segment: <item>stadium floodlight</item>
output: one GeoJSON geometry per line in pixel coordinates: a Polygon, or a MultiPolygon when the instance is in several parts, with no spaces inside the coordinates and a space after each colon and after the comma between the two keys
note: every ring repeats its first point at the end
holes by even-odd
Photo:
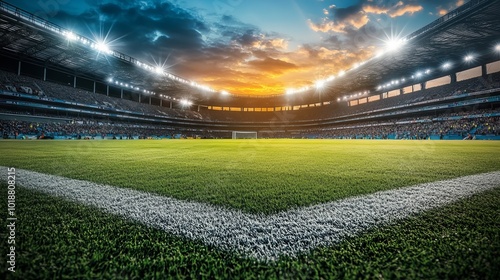
{"type": "Polygon", "coordinates": [[[113,78],[108,78],[108,82],[113,83],[113,78]]]}
{"type": "Polygon", "coordinates": [[[190,101],[186,99],[181,99],[180,102],[182,106],[191,106],[193,103],[190,101]]]}
{"type": "Polygon", "coordinates": [[[423,73],[422,75],[422,72],[417,72],[415,76],[415,77],[419,78],[422,77],[423,73]]]}
{"type": "Polygon", "coordinates": [[[466,62],[470,62],[474,60],[474,56],[471,54],[467,55],[464,57],[464,59],[466,62]]]}
{"type": "Polygon", "coordinates": [[[159,74],[163,74],[163,68],[159,66],[157,66],[157,68],[156,66],[154,70],[155,72],[155,73],[159,74]]]}
{"type": "Polygon", "coordinates": [[[432,70],[431,69],[427,69],[425,72],[425,74],[430,74],[432,70]]]}
{"type": "Polygon", "coordinates": [[[401,49],[407,42],[406,39],[394,38],[390,38],[389,40],[385,41],[386,49],[389,51],[397,51],[401,49]]]}
{"type": "Polygon", "coordinates": [[[323,80],[319,80],[315,82],[315,85],[317,89],[322,89],[325,85],[325,81],[323,80]]]}
{"type": "Polygon", "coordinates": [[[442,65],[442,69],[447,70],[451,68],[452,67],[452,63],[451,62],[447,62],[442,65]]]}
{"type": "Polygon", "coordinates": [[[500,44],[497,44],[495,47],[495,51],[500,52],[500,44]]]}
{"type": "Polygon", "coordinates": [[[69,31],[64,31],[63,34],[68,40],[73,41],[77,40],[78,38],[73,32],[69,31]]]}
{"type": "Polygon", "coordinates": [[[335,76],[332,75],[328,77],[327,80],[327,81],[331,81],[335,79],[335,76]]]}
{"type": "Polygon", "coordinates": [[[338,76],[341,77],[345,75],[345,71],[343,70],[339,72],[338,76]]]}
{"type": "Polygon", "coordinates": [[[229,92],[225,90],[222,90],[221,93],[223,95],[229,95],[229,92]]]}
{"type": "Polygon", "coordinates": [[[207,91],[211,91],[213,90],[209,87],[205,85],[201,85],[197,87],[201,89],[202,90],[207,91]]]}
{"type": "Polygon", "coordinates": [[[92,45],[92,47],[96,49],[98,51],[107,54],[111,54],[112,52],[109,47],[106,43],[102,41],[98,41],[98,42],[92,45]]]}

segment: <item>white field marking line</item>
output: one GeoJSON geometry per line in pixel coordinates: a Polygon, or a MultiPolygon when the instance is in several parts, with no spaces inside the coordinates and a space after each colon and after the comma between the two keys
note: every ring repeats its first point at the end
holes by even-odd
{"type": "MultiPolygon", "coordinates": [[[[116,214],[165,231],[180,236],[201,241],[205,244],[215,246],[223,250],[234,251],[261,261],[273,261],[282,256],[295,257],[299,254],[306,253],[319,246],[326,246],[335,244],[350,236],[356,235],[370,228],[391,223],[417,213],[446,204],[477,193],[500,186],[500,171],[461,177],[449,180],[433,182],[360,196],[352,197],[332,202],[290,210],[271,215],[262,215],[245,213],[241,211],[197,202],[188,202],[144,192],[94,183],[81,180],[77,180],[20,169],[16,169],[16,180],[20,186],[102,209],[109,213],[116,214]]],[[[0,173],[0,180],[7,181],[7,171],[0,173]]]]}

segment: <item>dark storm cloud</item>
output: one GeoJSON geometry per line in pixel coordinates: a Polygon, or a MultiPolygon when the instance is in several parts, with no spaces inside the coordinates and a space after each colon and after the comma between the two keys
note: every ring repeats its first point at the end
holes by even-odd
{"type": "Polygon", "coordinates": [[[252,25],[247,24],[241,22],[235,18],[229,15],[222,15],[220,22],[215,22],[214,27],[221,31],[222,39],[226,40],[230,42],[236,43],[243,47],[250,47],[256,42],[260,40],[260,34],[262,33],[260,29],[252,25]]]}
{"type": "Polygon", "coordinates": [[[112,16],[119,16],[122,12],[122,8],[119,6],[113,3],[109,3],[107,4],[106,4],[99,6],[99,10],[104,14],[112,16]]]}
{"type": "Polygon", "coordinates": [[[348,19],[354,15],[357,14],[362,11],[363,3],[359,3],[354,5],[343,8],[338,8],[335,6],[330,6],[329,9],[329,14],[332,16],[328,16],[335,22],[341,22],[348,19]]]}
{"type": "Polygon", "coordinates": [[[168,2],[162,1],[130,1],[125,4],[120,2],[108,2],[99,4],[75,14],[68,11],[60,11],[53,20],[64,26],[72,26],[80,28],[77,32],[89,35],[94,34],[104,37],[110,28],[110,39],[123,37],[112,46],[116,49],[140,58],[149,60],[150,57],[166,57],[171,53],[181,54],[202,49],[205,43],[201,32],[208,32],[209,29],[203,21],[190,13],[168,2]]]}
{"type": "Polygon", "coordinates": [[[255,42],[259,40],[259,39],[258,35],[255,34],[255,30],[249,29],[251,30],[246,30],[245,33],[241,34],[240,34],[236,32],[232,32],[232,40],[242,45],[243,46],[250,46],[255,42]]]}

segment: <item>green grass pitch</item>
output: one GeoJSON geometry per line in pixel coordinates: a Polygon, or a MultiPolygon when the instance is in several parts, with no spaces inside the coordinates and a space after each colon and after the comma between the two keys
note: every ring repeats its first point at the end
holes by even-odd
{"type": "MultiPolygon", "coordinates": [[[[360,236],[351,238],[333,247],[319,248],[296,259],[282,259],[274,263],[264,263],[249,259],[122,219],[92,208],[18,187],[19,247],[18,272],[6,276],[19,279],[46,278],[164,278],[196,278],[257,279],[280,278],[289,279],[312,278],[459,278],[498,279],[500,270],[500,188],[416,216],[391,226],[373,229],[360,236]]],[[[500,170],[500,142],[484,141],[264,140],[253,140],[42,141],[0,141],[0,166],[9,166],[151,192],[184,200],[201,201],[254,213],[266,214],[368,193],[473,174],[500,170]]],[[[2,256],[6,255],[6,247],[2,245],[2,256]]],[[[7,233],[2,226],[2,238],[7,233]]],[[[6,217],[5,202],[2,213],[6,217]]]]}
{"type": "Polygon", "coordinates": [[[27,141],[23,142],[7,141],[0,143],[0,165],[27,169],[52,174],[152,192],[181,199],[207,202],[259,213],[270,213],[295,207],[330,201],[341,198],[427,182],[496,170],[500,170],[500,142],[422,141],[264,140],[183,140],[123,141],[27,141]]]}

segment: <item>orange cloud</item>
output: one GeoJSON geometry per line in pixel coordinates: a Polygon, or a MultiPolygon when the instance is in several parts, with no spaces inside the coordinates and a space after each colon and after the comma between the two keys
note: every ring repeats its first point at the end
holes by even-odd
{"type": "Polygon", "coordinates": [[[463,5],[466,2],[463,0],[457,0],[454,4],[452,3],[445,5],[447,7],[439,6],[437,8],[437,15],[442,16],[446,15],[449,11],[457,8],[463,5]]]}
{"type": "Polygon", "coordinates": [[[277,74],[281,74],[289,70],[296,69],[297,65],[277,59],[269,58],[265,58],[267,59],[259,60],[253,60],[248,62],[248,66],[249,65],[260,72],[267,73],[265,72],[276,75],[277,74]]]}
{"type": "Polygon", "coordinates": [[[278,39],[273,39],[268,42],[274,47],[280,49],[287,49],[288,47],[288,41],[284,39],[280,38],[276,38],[278,39]]]}
{"type": "MultiPolygon", "coordinates": [[[[292,51],[287,51],[288,43],[287,39],[256,34],[248,44],[242,44],[235,40],[228,46],[215,46],[202,53],[194,54],[186,63],[179,63],[175,66],[176,74],[210,87],[218,91],[225,90],[236,95],[243,95],[264,96],[278,94],[284,94],[288,88],[301,88],[305,86],[314,86],[314,81],[327,78],[332,75],[337,75],[340,71],[349,69],[355,64],[364,61],[373,56],[376,47],[351,48],[347,46],[308,45],[302,46],[292,51]]],[[[358,26],[363,23],[363,17],[350,18],[351,24],[358,26]]],[[[352,36],[348,32],[341,36],[352,36]]]]}
{"type": "Polygon", "coordinates": [[[340,33],[344,32],[345,25],[343,24],[336,24],[332,21],[326,22],[320,23],[322,24],[317,24],[308,19],[307,21],[308,25],[313,31],[326,33],[327,32],[332,31],[340,33]]]}
{"type": "Polygon", "coordinates": [[[252,47],[254,48],[261,49],[271,48],[280,49],[284,50],[288,48],[288,41],[285,39],[281,38],[267,39],[263,37],[261,40],[257,40],[252,43],[252,47]]]}
{"type": "Polygon", "coordinates": [[[340,33],[344,33],[346,28],[349,26],[356,27],[354,28],[358,29],[366,25],[369,21],[368,16],[362,12],[357,13],[351,16],[347,19],[341,22],[337,23],[333,21],[324,21],[320,24],[316,24],[309,19],[307,22],[310,28],[314,31],[318,32],[323,32],[325,33],[331,31],[340,33]]]}
{"type": "Polygon", "coordinates": [[[405,6],[399,7],[393,10],[389,11],[388,15],[392,18],[402,16],[406,14],[411,14],[409,15],[422,11],[423,9],[423,7],[422,6],[412,5],[409,5],[405,6]]]}
{"type": "Polygon", "coordinates": [[[315,47],[314,50],[317,55],[313,55],[311,51],[301,48],[293,52],[282,53],[280,58],[269,58],[261,59],[255,58],[246,62],[242,59],[239,63],[220,60],[216,64],[203,61],[179,65],[179,74],[186,75],[185,77],[207,85],[219,91],[224,90],[239,95],[252,95],[257,96],[279,94],[284,94],[287,88],[299,88],[305,86],[312,86],[314,81],[326,78],[331,75],[335,75],[342,70],[350,69],[354,63],[363,61],[372,56],[372,49],[354,51],[330,49],[323,47],[315,47]]]}
{"type": "Polygon", "coordinates": [[[367,13],[376,14],[386,14],[393,18],[405,15],[406,14],[413,14],[417,12],[423,11],[423,7],[419,5],[406,5],[401,1],[394,6],[389,8],[390,7],[380,7],[371,5],[367,5],[363,6],[363,11],[367,13]]]}
{"type": "MultiPolygon", "coordinates": [[[[356,29],[359,29],[364,26],[369,22],[369,14],[375,14],[380,15],[385,14],[393,18],[408,14],[412,15],[423,10],[423,7],[419,5],[414,5],[410,4],[406,5],[401,0],[394,5],[389,7],[378,6],[371,4],[363,5],[358,12],[348,16],[341,21],[329,20],[328,18],[324,18],[322,22],[318,24],[314,23],[309,19],[307,22],[309,26],[313,31],[326,33],[331,31],[339,33],[344,33],[347,27],[352,27],[356,29]]],[[[329,10],[324,9],[323,12],[326,16],[330,14],[329,10]]],[[[335,6],[328,7],[332,10],[335,6]]]]}
{"type": "Polygon", "coordinates": [[[363,7],[363,11],[367,13],[376,14],[386,14],[388,13],[390,9],[388,8],[381,7],[377,6],[370,5],[366,5],[363,7]]]}

